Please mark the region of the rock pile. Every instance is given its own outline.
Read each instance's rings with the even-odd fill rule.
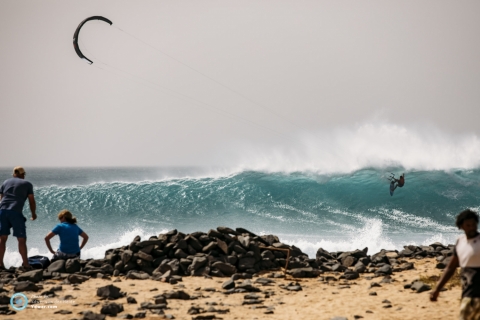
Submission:
[[[409,258],[422,259],[428,257],[435,257],[439,262],[436,267],[442,270],[447,265],[453,254],[453,245],[444,246],[442,243],[434,243],[428,246],[418,246],[412,245],[404,246],[404,250],[383,250],[371,256],[367,255],[368,249],[358,250],[346,252],[327,252],[321,248],[317,250],[316,259],[317,268],[321,271],[331,271],[344,272],[340,279],[352,280],[358,278],[360,273],[370,273],[376,276],[385,276],[390,275],[394,272],[399,272],[414,268],[414,263],[406,260],[405,258]]]
[[[360,273],[370,273],[376,276],[384,276],[414,268],[414,264],[403,258],[421,259],[425,257],[434,257],[438,260],[437,268],[441,269],[445,267],[453,253],[453,245],[445,246],[440,243],[434,243],[428,246],[405,245],[404,250],[383,250],[370,256],[367,249],[344,252],[329,252],[321,248],[317,251],[315,260],[296,247],[281,243],[277,236],[272,235],[258,236],[243,228],[232,229],[220,226],[215,230],[186,234],[174,230],[142,241],[138,236],[127,246],[107,250],[104,259],[94,259],[84,260],[74,259],[54,261],[46,270],[36,270],[18,274],[13,270],[0,271],[1,283],[15,282],[16,291],[36,291],[41,290],[35,284],[44,279],[56,278],[67,279],[69,283],[81,283],[92,277],[103,278],[113,276],[124,276],[129,279],[150,279],[172,283],[180,282],[182,276],[203,276],[230,277],[234,280],[252,278],[252,275],[267,270],[279,270],[287,265],[288,255],[288,274],[295,278],[316,277],[325,272],[342,272],[341,279],[352,280],[358,278]]]
[[[330,275],[319,279],[322,281],[355,280],[364,272],[373,277],[384,277],[381,283],[388,282],[390,274],[414,268],[414,263],[405,258],[422,259],[426,257],[434,257],[438,261],[437,268],[444,268],[453,254],[453,245],[445,246],[438,242],[427,246],[406,245],[403,250],[383,250],[370,256],[367,249],[344,252],[329,252],[319,247],[315,258],[311,258],[295,246],[282,243],[276,235],[259,236],[243,228],[232,229],[223,227],[206,232],[197,232],[186,234],[175,230],[144,240],[137,236],[129,245],[107,250],[103,259],[74,259],[54,261],[47,269],[23,272],[15,268],[0,271],[0,285],[10,285],[14,292],[43,291],[42,281],[49,279],[58,279],[75,286],[91,278],[109,278],[113,276],[123,276],[128,279],[150,279],[174,284],[182,280],[182,276],[230,277],[222,286],[225,294],[240,293],[253,293],[261,291],[255,285],[268,286],[275,282],[270,278],[281,278],[285,276],[281,273],[271,273],[267,278],[257,278],[253,284],[251,278],[262,271],[279,271],[287,265],[286,273],[295,278],[316,277],[325,272],[337,272],[335,277]],[[143,309],[161,309],[164,303],[161,299],[190,299],[185,292],[177,291],[159,298],[153,305],[143,306]],[[106,300],[113,300],[126,296],[115,287],[111,286],[98,289],[97,295]],[[115,303],[107,303],[102,309],[102,313],[114,316],[123,310]],[[295,291],[303,290],[298,283],[292,282],[281,287],[286,290]],[[0,286],[0,304],[8,304],[10,297]],[[420,283],[413,283],[410,288],[418,292],[431,289]],[[262,301],[251,297],[245,299],[245,304],[257,304]],[[42,295],[56,296],[55,290],[42,292]],[[0,314],[13,314],[14,310],[0,309]],[[234,282],[242,278],[244,283]]]
[[[198,232],[186,234],[174,230],[142,241],[138,236],[128,246],[107,250],[104,259],[85,261],[80,260],[81,271],[76,273],[89,276],[108,275],[118,276],[123,275],[130,279],[151,279],[166,282],[175,283],[179,281],[181,276],[203,276],[230,277],[237,273],[237,277],[250,278],[253,274],[266,270],[277,270],[286,265],[288,256],[288,264],[293,274],[302,277],[314,277],[320,274],[315,259],[311,259],[297,247],[284,244],[274,235],[258,236],[248,230],[240,228],[235,230],[224,227],[219,227],[215,230],[211,229],[208,233]],[[64,270],[54,270],[60,273]]]

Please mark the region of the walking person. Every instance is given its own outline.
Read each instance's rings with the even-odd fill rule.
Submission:
[[[5,181],[0,188],[0,269],[5,268],[3,261],[6,249],[6,243],[11,229],[13,229],[13,236],[18,238],[18,249],[22,259],[22,267],[25,269],[32,269],[28,262],[26,240],[26,219],[23,214],[23,208],[26,200],[28,199],[31,213],[31,221],[36,220],[36,204],[33,191],[33,185],[29,182],[25,180],[26,173],[23,167],[15,167],[13,170],[13,177]]]
[[[462,298],[460,308],[460,320],[476,320],[480,319],[480,234],[477,229],[479,220],[478,213],[469,209],[461,212],[456,219],[456,226],[464,231],[464,234],[457,239],[454,250],[454,253],[450,261],[430,297],[430,301],[436,301],[442,288],[454,274],[457,267],[461,266],[462,290]]]
[[[85,246],[89,238],[87,234],[77,225],[77,221],[70,211],[66,210],[62,210],[58,215],[59,222],[45,238],[46,245],[51,253],[54,254],[52,261],[61,259],[65,260],[73,258],[80,258],[81,249]],[[59,235],[60,239],[60,244],[58,249],[56,252],[52,249],[50,241],[55,235]],[[79,244],[79,236],[83,238],[81,246]]]

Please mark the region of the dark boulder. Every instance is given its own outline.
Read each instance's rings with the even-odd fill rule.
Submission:
[[[437,252],[438,247],[439,248],[443,249],[442,250],[447,248],[442,244],[438,242],[436,242],[434,243],[429,245],[429,246],[434,248]]]
[[[209,275],[211,268],[207,266],[204,266],[192,272],[191,276],[205,276]]]
[[[327,251],[321,248],[320,247],[317,251],[316,256],[317,261],[322,257],[326,258],[328,260],[334,260],[335,258]]]
[[[317,277],[320,273],[320,271],[316,269],[314,269],[310,267],[305,267],[307,268],[298,268],[290,270],[287,271],[287,275],[288,274],[295,278],[310,278]]]
[[[166,297],[162,294],[158,294],[160,295],[157,295],[153,297],[155,305],[156,304],[167,304],[167,302]]]
[[[206,257],[195,257],[192,262],[191,264],[187,269],[190,274],[193,275],[194,272],[199,269],[203,267],[207,264],[208,260]]]
[[[351,256],[345,256],[341,261],[343,266],[348,268],[349,267],[353,266],[356,262],[357,259],[355,257]]]
[[[150,279],[150,278],[149,274],[144,272],[139,271],[135,271],[131,270],[133,271],[129,271],[126,276],[126,279],[145,280]]]
[[[181,240],[185,238],[185,235],[183,233],[179,232],[177,234],[173,235],[170,237],[169,238],[169,242],[172,243],[176,244],[177,243]]]
[[[180,270],[180,263],[178,259],[174,259],[170,261],[169,260],[168,265],[170,268],[172,275],[178,275]]]
[[[138,244],[140,243],[137,241],[133,241],[129,244],[128,249],[134,253],[137,253],[141,248]]]
[[[222,284],[222,288],[227,290],[228,289],[236,288],[235,287],[235,281],[234,283],[233,279],[230,279],[226,281]]]
[[[65,265],[66,261],[64,260],[57,260],[53,262],[52,262],[46,270],[51,273],[55,272],[64,273],[66,272]]]
[[[36,283],[42,280],[43,278],[43,269],[37,269],[39,270],[34,270],[26,272],[23,273],[18,276],[17,277],[17,281],[30,281]]]
[[[199,240],[191,235],[190,235],[185,238],[186,242],[187,240],[188,245],[192,247],[193,249],[197,251],[197,252],[202,251],[203,247],[203,246]]]
[[[215,268],[222,272],[225,276],[230,276],[234,274],[237,270],[235,266],[228,263],[220,262],[216,262],[212,264],[211,267]]]
[[[265,235],[260,237],[262,238],[262,239],[267,242],[270,246],[274,244],[272,243],[276,243],[280,242],[279,238],[277,236],[273,235]]]
[[[388,275],[392,274],[392,267],[390,265],[386,264],[376,270],[375,275]]]
[[[255,262],[256,262],[255,258],[251,257],[247,257],[239,260],[238,264],[238,268],[241,270],[251,269],[254,268]]]
[[[359,278],[359,273],[355,271],[347,270],[344,274],[344,278],[347,280],[353,280]]]
[[[384,251],[383,251],[379,253],[373,256],[372,255],[371,261],[372,259],[372,263],[377,264],[383,263],[388,264],[390,264],[390,262]]]
[[[151,238],[151,239],[144,241],[139,242],[138,245],[138,246],[142,248],[142,249],[139,250],[142,251],[148,254],[152,251],[155,246],[160,246],[164,245],[164,241],[157,238]]]
[[[243,248],[248,249],[251,240],[249,236],[247,236],[239,235],[237,238],[239,243],[240,243]]]
[[[133,261],[131,261],[127,262],[124,266],[124,272],[128,272],[129,271],[137,268],[137,264]]]
[[[218,248],[225,254],[228,255],[229,253],[228,247],[227,243],[219,239],[216,240]]]
[[[366,270],[367,269],[365,265],[359,261],[356,265],[355,264],[354,271],[355,271],[359,273],[364,273]]]
[[[334,271],[342,272],[346,270],[347,268],[342,265],[338,263],[331,266],[331,271],[332,271],[336,272]]]
[[[173,299],[188,300],[190,299],[190,295],[187,293],[183,291],[179,290],[180,291],[173,291],[165,293],[164,295],[166,299]]]
[[[420,293],[426,291],[431,290],[431,287],[420,281],[415,281],[411,286],[410,288],[415,291],[417,292],[415,293]]]
[[[189,256],[187,255],[189,254],[185,253],[182,249],[177,249],[174,254],[174,257],[178,259],[183,259]]]
[[[117,261],[114,266],[114,268],[116,271],[123,272],[124,270],[124,266],[123,261],[119,260],[121,261]]]
[[[9,305],[11,300],[11,297],[9,296],[5,293],[1,293],[0,296],[0,305]]]
[[[275,255],[271,252],[273,251],[268,250],[264,250],[261,254],[261,256],[263,259],[267,259],[273,261],[275,260]]]
[[[237,273],[233,275],[232,276],[232,280],[245,279],[252,279],[252,274],[246,273]]]
[[[401,264],[397,267],[401,270],[399,271],[402,271],[414,269],[414,264],[410,262],[405,262]]]
[[[113,285],[106,285],[108,286],[101,287],[97,289],[97,293],[96,295],[102,298],[107,299],[117,299],[123,297],[123,295],[120,291],[120,288],[117,287]]]
[[[129,250],[124,250],[122,254],[121,253],[121,258],[124,265],[128,263],[131,259],[133,255],[133,251]]]
[[[66,273],[73,273],[80,272],[80,271],[82,267],[79,259],[67,259],[65,263],[65,269]]]
[[[236,289],[240,289],[240,291],[251,292],[258,292],[262,291],[258,288],[252,285],[251,281],[248,279],[246,280],[245,280],[240,284],[236,285]]]
[[[213,238],[218,239],[218,238],[222,239],[224,238],[224,234],[216,230],[212,229],[211,229],[207,232],[207,236],[210,238]]]
[[[115,303],[109,303],[107,304],[102,306],[101,310],[101,314],[109,315],[113,317],[117,316],[117,314],[124,311],[123,305]]]
[[[230,228],[226,227],[219,226],[218,228],[217,226],[217,230],[221,233],[231,235],[238,235],[241,234],[236,231]]]
[[[178,241],[173,248],[173,250],[177,250],[179,249],[183,250],[186,250],[188,246],[188,242],[184,239],[182,239]]]
[[[213,242],[211,242],[207,245],[204,247],[203,246],[202,252],[207,253],[217,248],[218,245],[217,242],[211,241]]]
[[[91,278],[88,277],[88,276],[73,274],[72,274],[68,276],[67,279],[71,284],[79,284],[84,282]]]
[[[36,292],[40,290],[40,288],[32,282],[28,281],[23,281],[21,282],[17,282],[17,283],[14,287],[14,292],[35,291],[33,292]]]
[[[72,311],[68,310],[58,310],[53,313],[55,314],[59,314],[63,315],[72,314]]]
[[[153,256],[144,252],[140,251],[137,254],[136,252],[136,256],[142,260],[150,262],[153,261]]]
[[[81,319],[84,320],[104,320],[106,316],[107,315],[102,314],[98,314],[91,311],[83,311],[85,312],[81,312],[83,316]]]
[[[257,235],[251,232],[246,229],[242,228],[236,228],[236,232],[239,234],[247,234],[252,237],[256,237]]]
[[[236,244],[232,246],[234,247],[232,248],[235,253],[240,254],[245,254],[247,252],[240,244]]]

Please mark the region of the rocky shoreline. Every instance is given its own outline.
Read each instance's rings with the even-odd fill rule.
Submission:
[[[210,288],[210,292],[219,292],[225,297],[236,294],[245,295],[241,305],[263,310],[263,315],[275,314],[275,305],[268,306],[263,303],[277,294],[271,287],[276,287],[287,294],[302,291],[302,279],[310,279],[326,285],[334,285],[339,289],[349,289],[353,281],[363,280],[370,281],[369,290],[396,281],[393,276],[415,269],[417,263],[423,260],[431,261],[438,272],[445,267],[453,253],[453,245],[434,243],[428,246],[406,245],[403,250],[385,250],[369,255],[368,248],[346,252],[329,252],[319,247],[315,258],[310,258],[297,247],[285,244],[275,235],[259,236],[243,228],[232,229],[223,227],[206,232],[183,233],[175,230],[144,240],[137,237],[127,246],[107,250],[104,259],[76,259],[54,261],[48,268],[24,272],[14,267],[0,272],[0,315],[18,315],[25,311],[15,311],[10,304],[11,297],[16,293],[36,294],[45,299],[59,298],[64,286],[69,286],[74,290],[92,279],[101,280],[109,284],[96,288],[95,297],[98,304],[92,303],[79,314],[67,317],[72,311],[65,309],[50,311],[54,318],[62,319],[61,315],[70,319],[104,319],[108,315],[127,319],[156,317],[173,319],[180,316],[169,313],[169,302],[176,300],[181,301],[202,299],[207,289],[190,292],[181,288],[185,278],[219,279],[221,285]],[[138,303],[134,296],[115,285],[123,281],[152,282],[178,290],[167,290],[163,293],[152,296],[148,301]],[[229,312],[227,308],[218,308],[218,304],[205,307],[192,305],[183,316],[193,319],[217,319]],[[417,279],[402,284],[403,289],[418,293],[430,290],[432,286]],[[134,314],[124,312],[124,303],[138,306]],[[392,306],[387,299],[383,307]],[[62,296],[63,301],[72,297]],[[374,290],[369,295],[376,295]],[[365,317],[358,314],[358,319]]]

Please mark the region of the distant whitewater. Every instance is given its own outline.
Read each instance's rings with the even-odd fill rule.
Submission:
[[[185,168],[158,168],[42,169],[28,168],[28,179],[34,184],[39,220],[27,223],[29,255],[48,253],[43,238],[57,222],[56,214],[65,207],[75,214],[83,230],[89,234],[90,241],[82,253],[82,258],[102,258],[106,249],[128,244],[137,235],[146,238],[175,228],[187,234],[196,231],[207,231],[218,226],[242,227],[258,234],[276,234],[285,243],[296,245],[312,257],[320,246],[330,251],[347,250],[368,247],[370,253],[384,249],[399,249],[406,244],[427,244],[435,242],[453,243],[459,232],[454,225],[455,214],[466,208],[480,209],[480,170],[418,171],[406,171],[406,185],[396,190],[394,196],[390,196],[388,176],[393,172],[400,175],[404,169],[396,168],[367,168],[343,174],[325,174],[308,171],[288,172],[273,172],[246,170],[227,173],[218,171],[214,174],[205,169]],[[20,265],[20,258],[16,251],[16,240],[10,237],[5,261],[7,265]],[[6,178],[10,177],[10,169],[1,169],[0,176]],[[30,214],[27,205],[23,213],[29,218]]]

